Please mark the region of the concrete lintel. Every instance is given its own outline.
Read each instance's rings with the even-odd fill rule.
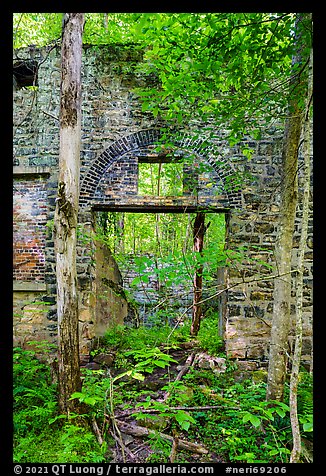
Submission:
[[[39,292],[46,291],[47,289],[46,283],[34,281],[33,282],[19,281],[13,281],[13,290],[14,292],[18,291],[25,292],[29,291],[32,292]]]
[[[28,175],[50,175],[51,171],[50,167],[46,166],[32,166],[28,167],[24,166],[13,166],[13,175],[15,176]]]
[[[116,211],[152,213],[178,213],[204,211],[208,211],[220,213],[229,211],[229,206],[224,198],[212,200],[199,199],[187,196],[169,197],[145,196],[139,196],[133,197],[127,196],[123,197],[107,199],[101,203],[93,200],[90,204],[92,209],[95,211],[105,210]]]
[[[227,213],[230,209],[225,207],[200,206],[196,206],[168,205],[110,205],[106,204],[100,205],[100,204],[93,207],[94,211],[102,211],[108,210],[118,212],[146,213],[195,213],[201,211],[211,212],[218,213]]]

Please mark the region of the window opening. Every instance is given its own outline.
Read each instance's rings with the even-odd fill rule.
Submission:
[[[183,164],[180,162],[173,162],[165,163],[167,162],[148,163],[139,161],[138,166],[138,195],[169,196],[183,196]]]
[[[14,90],[16,90],[28,87],[38,87],[38,65],[37,61],[33,60],[20,60],[13,63],[13,80]]]

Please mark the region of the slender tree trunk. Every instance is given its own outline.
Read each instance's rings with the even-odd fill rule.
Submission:
[[[124,253],[125,249],[124,226],[125,228],[124,214],[122,211],[121,214],[118,215],[117,226],[117,248],[119,253]]]
[[[290,323],[291,289],[292,276],[291,275],[291,267],[292,247],[297,196],[297,160],[301,126],[301,116],[297,108],[287,123],[285,137],[285,144],[283,152],[283,194],[281,204],[281,211],[278,235],[275,250],[275,254],[278,270],[278,274],[283,277],[275,278],[274,291],[274,300],[269,359],[267,397],[268,400],[282,400],[286,375],[288,344],[288,338]]]
[[[302,219],[297,268],[296,293],[296,326],[295,345],[292,360],[292,367],[290,379],[290,415],[293,440],[293,446],[290,459],[291,464],[300,462],[301,448],[301,440],[300,429],[297,410],[297,391],[300,366],[302,349],[302,319],[303,287],[304,256],[308,233],[309,210],[310,188],[310,157],[311,153],[310,146],[310,126],[310,107],[312,95],[312,78],[313,54],[311,49],[310,60],[310,65],[307,102],[305,119],[303,127],[304,133],[304,161],[303,184]]]
[[[192,336],[196,336],[198,334],[202,317],[202,307],[201,303],[202,297],[203,281],[202,277],[203,271],[203,265],[199,263],[196,267],[194,274],[193,288],[194,290],[192,317],[191,331],[190,332]],[[204,237],[205,233],[205,215],[202,211],[196,214],[193,231],[193,250],[201,254],[203,250]]]
[[[61,412],[68,413],[77,409],[76,400],[69,401],[71,394],[80,389],[79,351],[77,281],[76,266],[76,240],[79,192],[80,152],[81,106],[81,72],[82,38],[84,19],[84,13],[67,13],[64,18],[61,57],[60,135],[58,194],[55,213],[54,228],[56,259],[58,333],[59,404]]]
[[[107,33],[108,29],[108,13],[104,13],[103,16],[104,14],[104,28]]]
[[[279,223],[275,249],[275,257],[280,277],[275,279],[273,300],[274,300],[271,335],[266,399],[283,401],[284,385],[286,376],[288,345],[288,337],[290,325],[291,295],[291,285],[292,279],[291,270],[292,248],[297,199],[297,179],[298,157],[302,119],[302,112],[299,106],[298,95],[294,94],[289,103],[288,118],[286,122],[282,156],[282,186]],[[297,66],[302,60],[298,43],[297,46],[297,54],[293,59],[293,67]],[[292,82],[293,88],[297,87],[300,78],[297,74]],[[298,24],[302,18],[302,14],[298,14],[296,32],[298,28]]]

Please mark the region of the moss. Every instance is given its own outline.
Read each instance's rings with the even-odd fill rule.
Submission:
[[[258,370],[252,372],[252,380],[254,383],[267,382],[267,371],[265,370]]]

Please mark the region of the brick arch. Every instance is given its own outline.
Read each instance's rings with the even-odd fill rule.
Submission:
[[[113,143],[94,160],[87,170],[81,180],[80,199],[80,208],[91,206],[98,185],[101,179],[109,168],[124,155],[128,153],[140,151],[148,146],[155,145],[162,136],[162,132],[158,129],[151,129],[137,132],[121,138]],[[217,162],[215,156],[209,154],[213,146],[208,142],[206,138],[194,138],[185,134],[181,138],[169,139],[176,146],[182,150],[186,150],[197,155],[211,166],[219,176],[225,195],[227,208],[240,208],[242,201],[242,193],[239,191],[228,191],[225,185],[228,180],[231,184],[235,171],[234,167],[221,156]]]

